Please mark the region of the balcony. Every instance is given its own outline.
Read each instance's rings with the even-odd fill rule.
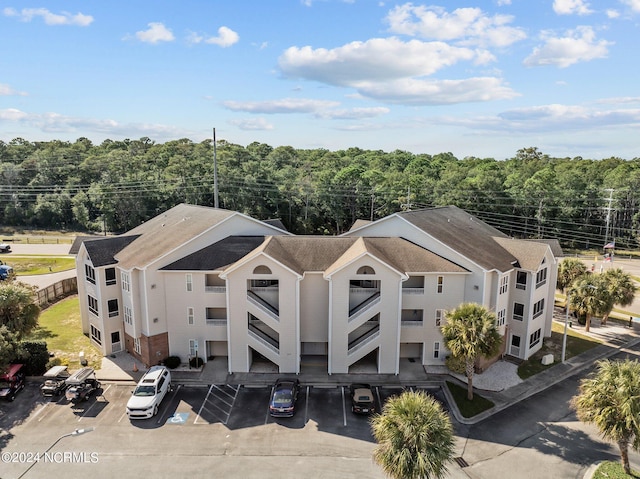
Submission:
[[[205,286],[205,292],[210,293],[222,293],[222,294],[226,293],[226,286]]]
[[[423,295],[424,293],[424,288],[419,288],[403,287],[402,290],[402,294],[405,295]]]
[[[274,306],[265,300],[257,294],[252,290],[247,290],[247,300],[270,318],[274,320],[279,322],[279,310]]]

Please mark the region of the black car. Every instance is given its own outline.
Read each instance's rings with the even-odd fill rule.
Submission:
[[[65,382],[67,386],[66,395],[66,399],[74,403],[88,400],[91,395],[101,386],[97,380],[95,374],[94,369],[89,367],[84,367],[76,372],[68,378],[67,378]]]
[[[295,411],[295,406],[299,389],[299,379],[291,380],[280,379],[274,384],[269,405],[269,412],[271,416],[278,417],[290,417],[294,415]]]
[[[0,399],[11,401],[15,400],[16,394],[25,387],[25,364],[10,364],[7,370],[2,374],[0,374]]]
[[[358,414],[370,414],[375,412],[375,402],[373,393],[370,384],[352,384],[350,387],[350,391],[352,406],[352,412]]]
[[[47,397],[58,396],[63,392],[64,392],[67,386],[66,381],[69,377],[69,374],[67,370],[67,366],[52,366],[43,376],[45,380],[40,389],[43,396]]]

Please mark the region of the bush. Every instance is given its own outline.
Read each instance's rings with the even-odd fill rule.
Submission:
[[[55,366],[57,366],[62,365],[62,361],[60,358],[56,357],[53,357],[55,358],[50,359],[47,364],[46,367],[47,370]]]
[[[466,374],[465,364],[464,360],[451,356],[447,356],[445,360],[445,364],[449,370],[455,373],[460,374]]]
[[[165,357],[164,364],[165,366],[170,369],[174,369],[180,366],[181,362],[181,361],[180,357],[176,356],[170,356],[166,358]]]
[[[24,363],[26,368],[26,375],[31,376],[35,376],[42,375],[46,370],[47,363],[49,362],[49,357],[46,342],[42,341],[22,341],[21,346],[25,351],[26,354],[15,362]]]
[[[199,368],[203,366],[204,362],[202,358],[200,357],[194,357],[190,359],[189,363],[190,367],[195,368]]]

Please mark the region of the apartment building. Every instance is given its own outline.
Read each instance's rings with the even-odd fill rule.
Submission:
[[[410,358],[426,365],[443,364],[446,354],[440,330],[446,311],[464,302],[477,302],[496,312],[506,353],[525,359],[541,347],[543,338],[550,335],[559,250],[556,242],[537,242],[512,239],[455,206],[393,214],[376,222],[359,222],[348,232],[338,237],[290,235],[279,222],[262,222],[236,212],[181,204],[121,236],[85,241],[77,247],[78,286],[84,330],[105,355],[125,349],[146,365],[157,364],[169,355],[177,355],[185,362],[196,355],[206,361],[216,357],[226,357],[229,372],[250,372],[256,358],[271,361],[281,373],[300,373],[303,357],[317,358],[329,374],[346,373],[363,358],[372,361],[380,374],[397,374],[401,358]]]

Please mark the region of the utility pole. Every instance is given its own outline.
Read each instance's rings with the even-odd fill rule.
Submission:
[[[610,195],[608,199],[608,206],[605,208],[607,213],[606,215],[606,219],[605,240],[604,245],[607,245],[609,241],[608,240],[609,233],[610,217],[612,207],[611,207],[613,199],[613,195],[614,189],[608,188],[610,189],[604,189],[610,193]]]
[[[219,207],[218,184],[217,163],[217,155],[216,134],[216,130],[214,126],[213,131],[213,140],[214,162],[214,207],[217,208]]]

